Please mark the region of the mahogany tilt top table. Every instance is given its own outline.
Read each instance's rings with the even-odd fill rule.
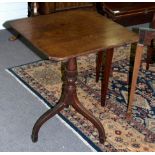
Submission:
[[[90,121],[92,122],[99,132],[99,139],[102,144],[105,140],[105,132],[103,127],[99,120],[92,115],[89,111],[85,109],[83,105],[79,102],[76,91],[77,68],[77,64],[76,59],[79,56],[97,52],[102,50],[114,48],[122,45],[131,43],[138,42],[138,36],[134,33],[106,18],[94,11],[86,10],[74,10],[72,11],[68,11],[56,13],[48,15],[34,17],[22,19],[10,22],[11,27],[24,37],[50,59],[53,59],[62,61],[66,61],[66,68],[65,72],[66,78],[64,84],[62,88],[62,94],[59,101],[54,108],[50,109],[46,112],[38,119],[33,128],[32,135],[32,141],[36,142],[38,138],[38,133],[41,126],[48,120],[56,114],[60,112],[62,109],[71,105],[80,113]],[[137,78],[137,74],[139,67],[140,61],[140,57],[139,57],[142,52],[142,45],[138,43],[135,61],[139,60],[135,65],[133,74],[134,80],[133,78],[131,89],[130,102],[132,102]]]

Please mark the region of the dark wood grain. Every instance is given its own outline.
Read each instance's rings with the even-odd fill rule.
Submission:
[[[83,55],[100,51],[108,48],[112,48],[120,46],[126,44],[138,41],[138,36],[134,33],[106,18],[99,14],[94,11],[86,10],[75,10],[73,11],[69,11],[48,15],[33,17],[18,20],[10,23],[12,27],[16,30],[23,36],[27,39],[35,46],[39,49],[46,55],[47,55],[49,59],[52,58],[58,60],[62,60],[77,56]]]
[[[90,7],[94,7],[95,3],[89,2],[28,2],[31,3],[36,3],[37,7],[36,9],[38,14],[41,15],[45,15],[60,11],[62,11],[74,9],[86,8]]]
[[[111,2],[99,2],[101,3],[97,3],[97,7],[98,11],[99,12],[104,15],[116,22],[125,26],[134,25],[150,22],[151,22],[153,15],[153,14],[155,11],[155,3],[141,2]]]
[[[55,10],[57,11],[68,10],[77,8],[81,8],[92,7],[96,4],[95,3],[89,2],[56,2],[55,5],[56,5],[56,9]]]
[[[146,14],[155,10],[155,3],[151,2],[153,3],[144,2],[138,3],[140,2],[127,2],[129,3],[123,2],[118,2],[120,3],[115,2],[111,3],[112,2],[105,2],[104,4],[103,2],[103,7],[106,8],[107,11],[110,11],[108,12],[116,16],[120,16],[126,14],[139,13],[137,12],[141,13],[139,12],[143,13],[147,13]]]

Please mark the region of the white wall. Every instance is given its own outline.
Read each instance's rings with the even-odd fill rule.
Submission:
[[[15,19],[26,17],[27,17],[27,2],[4,2],[0,3],[0,29],[4,29],[3,24],[5,21]]]

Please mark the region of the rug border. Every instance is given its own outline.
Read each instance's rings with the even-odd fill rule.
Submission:
[[[12,70],[12,68],[19,67],[33,63],[36,63],[43,60],[38,60],[30,63],[28,63],[21,65],[13,67],[11,67],[6,69],[5,68],[6,72],[10,73],[10,76],[12,73],[12,77],[13,75],[15,79],[16,78],[28,89],[32,92],[33,92],[32,94],[34,95],[35,94],[38,98],[42,100],[48,108],[53,108],[51,104],[43,97],[35,90],[22,79]],[[102,150],[95,144],[93,144],[95,143],[91,141],[93,140],[91,140],[79,129],[71,122],[64,116],[62,114],[58,114],[59,117],[65,122],[82,138],[94,149],[98,152],[103,152],[103,150]]]

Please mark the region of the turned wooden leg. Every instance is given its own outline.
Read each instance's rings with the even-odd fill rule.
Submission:
[[[99,51],[101,52],[98,52],[96,62],[96,82],[100,81],[99,80],[100,70],[103,63],[102,60],[103,62],[103,51]]]
[[[69,105],[72,105],[75,109],[76,110],[89,120],[91,123],[95,125],[99,132],[99,139],[101,143],[104,143],[105,139],[105,132],[103,127],[99,120],[98,120],[87,110],[82,106],[77,97],[76,89],[76,85],[75,83],[77,79],[77,65],[76,58],[73,58],[69,59],[66,65],[67,65],[65,71],[66,79],[65,77],[64,84],[62,90],[62,95],[59,102],[58,103],[54,108],[49,110],[42,115],[37,121],[34,126],[32,132],[32,141],[35,142],[38,140],[38,134],[39,130],[44,123],[56,114],[60,112],[61,110]]]
[[[135,57],[133,71],[132,78],[131,89],[130,87],[129,101],[127,113],[127,117],[130,118],[131,116],[133,104],[135,91],[136,90],[136,86],[138,75],[139,70],[141,62],[142,52],[143,54],[144,45],[140,44],[138,44],[137,47]]]
[[[77,73],[77,65],[76,58],[72,59],[69,63],[68,61],[67,70],[66,77],[68,85],[67,91],[66,89],[68,96],[68,100],[75,110],[81,114],[85,117],[97,128],[99,133],[99,137],[100,143],[104,143],[105,141],[105,132],[103,127],[99,120],[96,118],[87,110],[85,108],[79,101],[77,97],[76,88],[75,81],[76,83],[77,76],[75,76]]]
[[[111,71],[112,60],[113,54],[113,49],[108,49],[106,52],[106,60],[104,68],[104,71],[102,77],[103,75],[103,78],[101,82],[101,106],[105,106],[106,96],[108,88],[109,79]]]

